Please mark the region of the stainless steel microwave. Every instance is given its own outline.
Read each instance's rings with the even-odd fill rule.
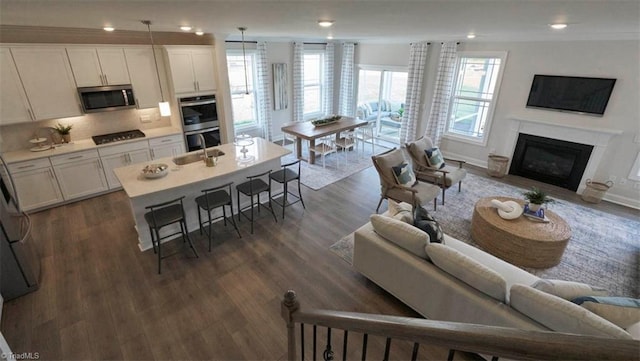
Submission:
[[[137,108],[136,100],[134,96],[132,87],[129,83],[124,85],[103,86],[93,87],[78,87],[78,93],[80,98],[82,109],[84,113],[91,113],[98,112],[113,111],[133,108]]]

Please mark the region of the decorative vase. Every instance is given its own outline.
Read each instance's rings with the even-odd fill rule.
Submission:
[[[542,205],[541,204],[529,203],[529,210],[533,211],[531,212],[536,212],[540,209]]]
[[[62,142],[65,143],[70,143],[71,139],[71,138],[70,134],[63,134],[61,135],[62,139]]]

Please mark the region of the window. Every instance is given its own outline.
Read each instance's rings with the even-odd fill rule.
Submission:
[[[304,56],[304,72],[303,76],[304,88],[304,118],[310,118],[322,116],[322,111],[323,107],[322,100],[324,72],[324,52],[320,51],[305,51]]]
[[[248,93],[245,84],[245,74],[244,59],[242,51],[232,50],[227,51],[227,61],[231,96],[234,127],[238,129],[254,127],[258,127],[259,123],[257,113],[257,96],[255,87],[256,81],[256,55],[254,51],[246,51],[246,58]]]
[[[356,116],[361,119],[375,122],[378,137],[391,141],[398,142],[402,114],[406,97],[406,90],[407,86],[408,72],[403,70],[397,69],[392,70],[383,67],[361,66],[358,75],[358,101],[356,111]]]
[[[447,135],[468,140],[486,145],[488,134],[501,79],[503,69],[506,58],[506,53],[488,53],[462,52],[458,54],[453,92],[450,105],[447,129]]]

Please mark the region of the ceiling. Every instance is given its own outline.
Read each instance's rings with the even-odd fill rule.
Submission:
[[[476,33],[476,41],[516,41],[640,39],[640,0],[389,0],[385,1],[373,0],[173,0],[0,0],[0,25],[34,26],[99,29],[108,24],[119,30],[145,31],[146,27],[139,22],[143,19],[151,20],[153,31],[180,32],[179,25],[190,25],[207,33],[218,34],[229,40],[240,39],[239,26],[247,27],[245,39],[283,41],[294,39],[325,41],[329,34],[336,40],[346,40],[367,43],[403,43],[426,40],[435,41],[466,40],[467,33]],[[321,28],[316,24],[319,19],[334,19],[335,23],[330,29]],[[570,27],[559,31],[550,29],[548,25],[556,22],[568,23]]]

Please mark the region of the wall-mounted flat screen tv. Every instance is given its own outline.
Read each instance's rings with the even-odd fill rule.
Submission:
[[[535,75],[532,84],[527,103],[527,107],[541,108],[558,111],[573,112],[597,116],[603,116],[614,86],[616,79],[583,77],[560,76],[544,75]]]

